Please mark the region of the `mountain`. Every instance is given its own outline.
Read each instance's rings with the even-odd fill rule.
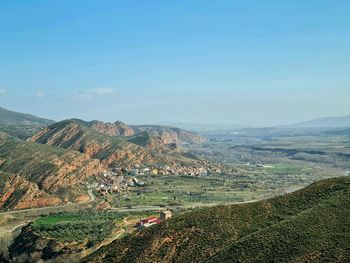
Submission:
[[[350,115],[346,116],[340,117],[327,117],[319,118],[308,121],[303,122],[291,125],[288,127],[305,128],[339,128],[350,127]]]
[[[101,133],[112,136],[130,136],[135,134],[134,130],[126,124],[122,122],[118,121],[113,123],[107,123],[95,120],[90,122],[86,123],[86,125],[95,130]]]
[[[157,125],[128,125],[120,121],[117,121],[113,123],[98,121],[96,120],[88,122],[83,120],[73,119],[77,122],[98,132],[111,136],[132,136],[146,131],[152,135],[159,136],[164,144],[175,143],[202,143],[206,141],[204,137],[196,133],[173,127]],[[0,107],[0,131],[7,133],[11,135],[22,139],[26,139],[32,136],[44,127],[55,123],[51,120],[42,118],[29,114],[15,112]]]
[[[0,209],[18,209],[57,205],[69,201],[73,202],[90,199],[85,190],[80,188],[78,183],[82,182],[103,169],[99,161],[90,159],[87,155],[77,152],[30,142],[26,142],[7,136],[0,136]]]
[[[30,114],[20,113],[8,110],[0,107],[0,121],[1,123],[14,124],[35,124],[45,126],[53,123],[54,121],[47,119],[41,118]]]
[[[173,163],[177,162],[181,163],[188,162],[192,162],[193,160],[184,156],[177,150],[173,150],[169,148],[164,153],[164,149],[148,147],[148,142],[149,136],[142,137],[111,136],[96,130],[97,125],[80,120],[72,119],[55,123],[43,129],[29,139],[29,141],[60,147],[67,149],[74,150],[87,154],[91,158],[98,159],[106,166],[111,166],[115,165],[119,166],[144,165],[149,165],[157,163]]]
[[[200,144],[205,142],[206,138],[196,133],[179,128],[169,126],[149,125],[135,125],[131,126],[133,129],[135,134],[142,132],[146,132],[151,134],[152,135],[157,136],[161,139],[164,144],[177,143],[175,144],[187,143],[191,143]]]
[[[234,262],[350,262],[350,252],[349,248],[350,238],[350,202],[350,177],[345,177],[322,180],[311,185],[306,188],[287,195],[252,203],[198,209],[190,212],[178,215],[167,221],[116,241],[100,249],[83,260],[83,262],[179,262],[209,262],[213,263]]]
[[[54,121],[38,117],[28,114],[11,111],[0,107],[0,131],[5,132],[11,135],[22,139],[26,139],[34,134],[42,128],[55,122]]]
[[[152,136],[158,136],[164,144],[176,143],[177,144],[186,143],[190,143],[200,144],[205,142],[206,140],[204,137],[194,132],[193,132],[178,128],[169,126],[153,125],[128,125],[124,123],[119,121],[112,123],[107,123],[94,120],[96,121],[87,122],[83,123],[87,126],[101,133],[112,136],[130,136],[137,135],[141,133],[148,133]]]

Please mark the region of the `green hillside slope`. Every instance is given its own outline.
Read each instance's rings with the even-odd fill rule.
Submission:
[[[53,123],[54,121],[38,117],[33,115],[11,111],[0,107],[0,131],[5,132],[13,136],[23,139],[25,139],[33,135],[37,132],[42,128]]]
[[[200,209],[180,215],[166,222],[159,225],[117,241],[86,258],[84,262],[350,262],[350,203],[350,177],[322,180],[304,189],[287,195],[254,203]]]

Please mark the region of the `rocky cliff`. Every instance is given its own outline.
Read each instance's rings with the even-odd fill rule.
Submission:
[[[122,166],[131,166],[136,164],[149,165],[157,163],[166,163],[177,160],[171,160],[172,153],[171,149],[167,149],[158,147],[148,147],[152,143],[162,143],[161,137],[152,135],[152,140],[149,140],[150,136],[145,137],[136,135],[132,137],[118,136],[110,136],[92,129],[86,122],[75,120],[67,120],[56,123],[45,128],[29,139],[29,141],[61,147],[66,149],[75,150],[86,154],[91,158],[99,159],[104,165],[109,166],[115,165]],[[187,158],[181,158],[183,162]]]
[[[134,133],[147,132],[153,135],[160,137],[164,144],[177,143],[175,144],[190,143],[201,144],[205,142],[206,142],[206,138],[196,133],[182,129],[174,127],[163,126],[149,125],[137,125],[133,126],[130,126],[134,129]]]
[[[129,136],[134,135],[134,130],[123,122],[118,121],[114,123],[107,123],[99,121],[93,121],[88,123],[89,127],[101,133],[112,136]]]
[[[122,122],[118,121],[113,123],[97,121],[86,122],[86,121],[75,119],[71,120],[73,121],[98,132],[104,134],[111,136],[129,136],[138,135],[143,133],[147,133],[151,136],[154,136],[160,138],[162,143],[165,144],[175,143],[178,144],[186,143],[193,144],[201,144],[206,142],[206,138],[199,134],[179,128],[169,126],[151,125],[128,125]]]
[[[17,209],[56,205],[62,203],[64,199],[69,201],[73,201],[82,194],[78,187],[79,183],[96,174],[104,169],[98,160],[91,159],[87,155],[76,152],[34,143],[15,140],[11,138],[5,139],[0,139],[0,205],[0,209]]]

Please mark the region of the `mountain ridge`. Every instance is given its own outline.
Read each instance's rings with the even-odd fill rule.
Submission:
[[[54,121],[49,119],[42,118],[31,114],[26,113],[22,113],[10,110],[0,107],[0,122],[2,123],[15,124],[20,124],[18,123],[24,124],[28,124],[32,123],[42,125],[46,125],[54,123]]]
[[[288,125],[288,127],[303,128],[343,128],[350,127],[350,115],[344,115],[346,116],[335,117],[329,116],[331,117],[322,117],[313,119],[306,121]]]
[[[182,162],[175,155],[181,155],[181,151],[177,148],[173,149],[167,147],[161,144],[162,147],[150,147],[153,145],[143,145],[143,138],[139,138],[135,141],[135,137],[108,135],[96,130],[93,123],[75,119],[70,119],[55,123],[43,129],[27,140],[30,141],[64,148],[81,152],[86,154],[91,158],[100,160],[104,165],[108,166],[117,165],[128,166],[140,164],[147,165],[158,163],[173,163],[176,161]],[[153,138],[148,142],[155,142],[159,143],[161,139],[158,137],[150,136]],[[188,157],[186,161],[191,161]],[[151,138],[147,136],[145,139]],[[181,158],[185,158],[183,155]]]
[[[12,136],[17,137],[21,139],[26,139],[34,134],[44,127],[55,122],[48,119],[41,118],[30,114],[25,113],[21,113],[5,109],[0,107],[0,130]]]

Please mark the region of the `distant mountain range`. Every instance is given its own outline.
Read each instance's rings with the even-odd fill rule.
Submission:
[[[348,116],[336,117],[324,117],[311,120],[294,124],[288,126],[288,127],[299,128],[339,128],[350,127],[350,115],[346,115]]]
[[[193,131],[198,131],[198,132],[214,130],[233,130],[251,127],[252,126],[247,125],[233,124],[212,124],[196,123],[192,123],[172,122],[160,122],[158,125],[174,126]]]
[[[326,117],[318,118],[307,121],[291,124],[289,125],[277,126],[275,127],[290,128],[343,128],[350,127],[350,115],[339,117]],[[166,125],[179,127],[190,130],[199,132],[218,131],[222,130],[223,131],[237,130],[249,128],[258,128],[257,126],[251,125],[227,124],[229,125],[219,124],[209,124],[189,123],[165,122],[161,122],[160,125]],[[263,128],[261,125],[259,128]]]

